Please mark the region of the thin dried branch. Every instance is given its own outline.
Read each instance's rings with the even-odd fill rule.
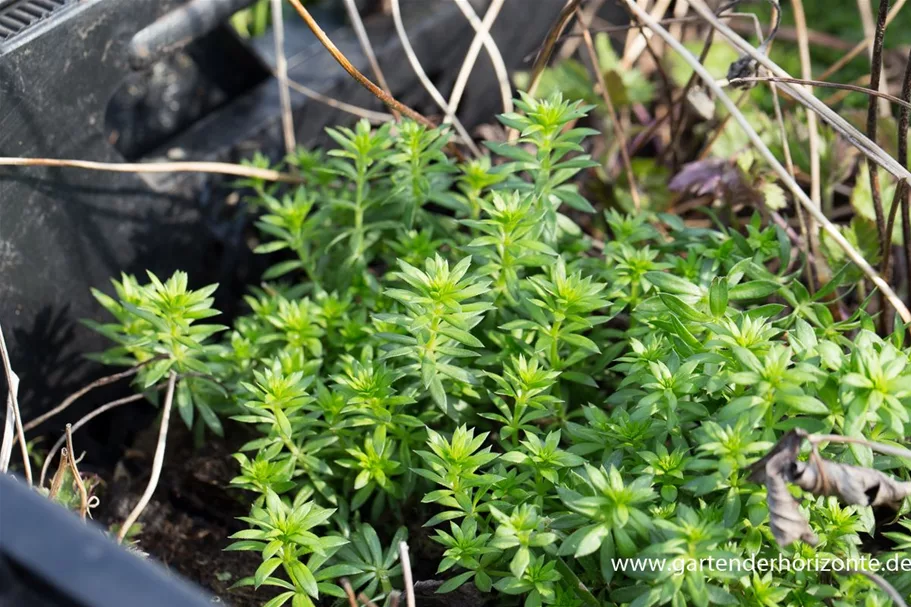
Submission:
[[[358,595],[358,598],[361,602],[363,607],[379,607],[363,592]]]
[[[448,104],[446,112],[446,120],[451,122],[451,117],[456,114],[470,76],[476,63],[482,44],[490,58],[499,86],[504,113],[510,113],[514,111],[512,88],[510,84],[508,68],[496,43],[490,33],[492,27],[506,0],[493,0],[490,5],[482,21],[467,0],[453,0],[476,32],[456,79]]]
[[[409,549],[408,545],[405,541],[401,541],[399,545],[399,552],[403,575],[403,581],[405,588],[406,603],[407,607],[415,607],[416,603],[414,589],[414,585],[409,554]]]
[[[401,9],[400,0],[392,0],[393,21],[404,52],[414,72],[425,89],[444,113],[448,113],[448,103],[427,75],[411,44],[404,25]],[[449,116],[454,128],[467,146],[475,156],[481,156],[482,153],[458,118],[454,116]],[[289,0],[293,2],[298,2],[298,0]]]
[[[639,19],[651,28],[692,67],[699,76],[734,117],[762,157],[767,161],[782,181],[813,218],[819,222],[837,245],[844,250],[847,256],[877,287],[885,292],[889,301],[898,311],[905,322],[911,322],[911,312],[876,271],[846,239],[843,235],[811,200],[763,142],[747,119],[705,68],[686,48],[646,13],[642,11],[630,0],[623,0]],[[693,7],[724,34],[750,50],[756,60],[761,63],[768,63],[772,68],[782,71],[772,62],[719,21],[702,0],[692,0]],[[792,88],[794,95],[804,96],[805,92]],[[897,164],[892,159],[892,166]],[[781,85],[788,88],[792,85]],[[785,72],[784,77],[789,77]]]
[[[288,84],[291,89],[326,105],[365,119],[373,123],[378,123],[391,122],[396,119],[394,114],[374,111],[341,101],[320,93],[293,80],[289,80]]]
[[[271,0],[271,11],[276,59],[276,68],[279,91],[284,145],[287,154],[292,154],[296,147],[296,143],[287,73],[287,61],[284,48],[284,26],[282,8],[282,0]]]
[[[18,400],[19,379],[12,369],[2,327],[0,327],[0,353],[8,388],[6,415],[3,437],[0,446],[0,472],[6,473],[10,462],[13,440],[13,426],[19,443],[24,466],[25,477],[29,485],[33,484],[31,466],[28,454],[28,449],[24,434]]]
[[[349,603],[349,607],[358,607],[358,603],[353,589],[350,582],[347,578],[343,578],[339,581],[345,593]]]
[[[364,53],[367,58],[377,82],[384,92],[392,98],[392,94],[390,88],[376,56],[374,49],[365,28],[364,24],[354,0],[345,0],[346,10],[360,45]],[[400,119],[400,115],[396,110],[392,110],[393,115],[396,120]]]
[[[84,521],[88,512],[88,495],[80,473],[77,466],[76,458],[72,440],[72,427],[70,423],[66,425],[65,435],[67,446],[67,450],[70,456],[68,458],[71,471],[74,477],[74,483],[76,484],[77,490],[80,496],[80,516]]]
[[[857,5],[860,15],[865,38],[873,38],[873,44],[870,50],[871,69],[876,61],[877,52],[876,49],[876,38],[879,34],[879,30],[882,28],[883,34],[885,29],[885,21],[888,11],[888,0],[886,1],[884,6],[881,0],[876,21],[873,20],[873,12],[871,0],[857,0]],[[881,68],[877,73],[880,86],[876,89],[882,92],[886,92],[888,88],[887,76]],[[888,116],[889,108],[883,101],[878,104],[878,111],[880,116],[884,117]],[[880,46],[880,66],[882,66],[882,49]]]
[[[24,425],[24,431],[28,432],[65,410],[77,400],[89,392],[97,388],[107,385],[136,374],[144,367],[158,358],[156,358],[139,364],[121,372],[100,378],[78,390],[69,396],[56,407],[32,420]]]
[[[819,80],[826,80],[839,71],[846,65],[860,54],[869,48],[873,42],[873,36],[869,36],[855,46],[819,76]],[[891,23],[907,0],[898,0],[888,13],[886,20],[886,28]]]
[[[320,42],[343,68],[360,84],[374,95],[388,107],[397,111],[406,116],[431,128],[435,126],[431,121],[419,113],[398,101],[379,87],[359,71],[335,45],[299,0],[288,0]]]
[[[159,434],[150,477],[145,490],[140,499],[122,524],[117,535],[117,542],[122,543],[129,530],[138,519],[150,501],[157,487],[163,464],[166,447],[168,428],[177,376],[175,372],[171,371],[167,386],[166,396],[164,400]]]
[[[536,58],[532,70],[532,76],[527,91],[529,95],[534,96],[543,74],[544,69],[549,62],[556,44],[569,22],[575,14],[577,8],[581,5],[581,0],[567,0],[566,4],[559,15],[557,19],[548,32],[543,45]]]
[[[66,159],[6,157],[0,157],[0,166],[41,166],[67,168],[124,173],[180,173],[185,172],[218,174],[261,179],[266,181],[296,184],[301,184],[305,181],[300,176],[273,170],[237,164],[219,162],[197,161],[139,163],[114,163]]]
[[[795,78],[783,78],[771,76],[758,76],[754,77],[735,78],[729,81],[732,86],[736,86],[741,83],[758,82],[782,83],[808,85],[814,87],[837,89],[859,93],[880,98],[900,106],[911,108],[911,103],[908,102],[901,98],[866,87],[850,84],[834,83],[817,80],[807,80]]]
[[[134,402],[143,398],[144,394],[140,393],[112,401],[99,407],[83,417],[73,424],[71,431],[75,432],[87,423],[96,417],[114,408]],[[44,461],[39,478],[38,487],[43,486],[50,463],[65,441],[65,436],[61,436],[58,440],[52,447]]]
[[[588,28],[589,24],[582,21],[583,15],[578,11],[577,18],[582,29],[583,38],[594,73],[612,125],[613,132],[618,141],[621,159],[627,178],[631,198],[636,212],[641,211],[641,202],[635,177],[628,151],[627,140],[609,92],[605,78],[599,66],[597,55],[591,35]]]

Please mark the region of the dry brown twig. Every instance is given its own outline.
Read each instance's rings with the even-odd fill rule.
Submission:
[[[630,0],[623,0],[636,17],[651,28],[690,65],[709,88],[727,109],[745,132],[755,148],[778,175],[781,180],[804,207],[823,227],[833,240],[871,281],[878,288],[884,291],[889,301],[898,311],[905,322],[911,322],[911,312],[876,271],[845,238],[840,231],[815,205],[763,142],[744,115],[706,69],[680,42],[675,39],[659,24]],[[692,0],[693,7],[726,36],[737,41],[740,48],[749,48],[748,54],[767,67],[783,71],[775,64],[719,21],[702,0]],[[793,95],[803,97],[805,93],[792,88]],[[896,165],[895,161],[891,160],[892,166]],[[784,77],[789,77],[785,72]]]
[[[796,78],[785,78],[770,76],[757,76],[751,77],[734,78],[727,82],[732,85],[755,82],[782,83],[806,85],[814,87],[837,89],[849,92],[854,92],[883,99],[900,106],[911,108],[911,104],[903,99],[890,94],[881,92],[870,88],[852,84],[838,83],[834,83],[817,80],[807,80]]]
[[[543,45],[536,58],[532,70],[532,74],[527,92],[530,96],[534,96],[536,92],[545,68],[549,62],[556,44],[567,25],[576,13],[576,9],[580,6],[582,0],[568,0],[557,19],[548,32]]]
[[[119,529],[117,536],[117,542],[122,543],[129,530],[138,519],[150,501],[157,487],[164,461],[169,423],[177,377],[176,373],[172,370],[169,377],[166,394],[162,407],[162,416],[159,433],[150,476],[147,486],[139,501],[131,511]]]

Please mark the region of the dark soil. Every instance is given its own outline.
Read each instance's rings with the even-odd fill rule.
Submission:
[[[249,513],[248,495],[227,487],[238,471],[231,454],[247,437],[230,436],[225,439],[208,440],[198,449],[194,449],[192,437],[180,419],[171,424],[164,468],[154,497],[140,519],[142,526],[137,547],[175,572],[207,589],[223,603],[238,607],[260,607],[272,594],[267,587],[254,592],[252,588],[229,589],[236,581],[253,573],[261,562],[260,555],[254,552],[227,552],[223,549],[232,541],[227,537],[245,526],[235,518]],[[124,520],[145,489],[158,430],[154,425],[138,436],[135,444],[117,465],[113,479],[101,496],[101,504],[95,518],[104,525],[117,524]]]

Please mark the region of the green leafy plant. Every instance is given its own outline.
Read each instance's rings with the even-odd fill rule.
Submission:
[[[447,133],[405,123],[395,133],[388,127],[329,130],[338,147],[323,155],[304,151],[288,160],[308,184],[288,192],[249,182],[260,210],[258,251],[273,262],[263,284],[247,297],[248,312],[215,339],[222,327],[195,324],[211,315],[211,287],[191,292],[183,275],[142,285],[129,276],[114,284],[118,299],[97,295],[117,321],[96,327],[118,344],[102,358],[112,363],[141,364],[140,389],[156,387],[171,369],[181,377],[177,403],[188,422],[219,428],[214,412],[223,412],[257,433],[235,456],[240,469],[233,485],[248,492],[252,511],[232,548],[260,552],[263,564],[244,584],[279,588],[268,607],[311,605],[320,597],[345,597],[335,580],[343,576],[373,599],[388,601],[401,580],[396,545],[412,532],[412,553],[435,562],[443,594],[470,585],[504,605],[730,605],[815,604],[816,597],[831,597],[833,605],[855,605],[878,592],[868,580],[813,571],[742,575],[721,571],[635,570],[619,559],[649,554],[670,561],[711,556],[856,555],[869,520],[824,498],[804,500],[803,507],[825,544],[778,548],[770,531],[768,491],[745,471],[791,428],[897,443],[910,433],[911,353],[899,336],[878,337],[866,312],[836,317],[831,296],[850,282],[851,266],[836,266],[832,283],[812,295],[798,280],[787,235],[755,218],[745,229],[692,227],[671,215],[604,213],[606,239],[598,244],[572,219],[594,210],[572,181],[579,171],[594,166],[584,149],[586,106],[556,97],[539,101],[525,96],[502,122],[520,132],[519,144],[490,144],[496,156],[458,165],[442,153]],[[898,470],[897,457],[875,457],[865,444],[825,446],[830,460]],[[418,545],[420,526],[431,540]]]

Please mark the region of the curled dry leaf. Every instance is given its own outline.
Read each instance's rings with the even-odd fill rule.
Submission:
[[[817,538],[810,528],[807,520],[799,510],[798,502],[791,494],[787,486],[804,434],[792,431],[784,435],[772,451],[752,466],[749,480],[766,485],[771,530],[779,546],[787,546],[799,539],[813,545],[817,544]]]
[[[900,481],[877,470],[839,463],[824,459],[815,454],[806,462],[796,460],[801,444],[808,436],[804,431],[792,430],[784,435],[768,454],[750,467],[749,480],[766,485],[767,489],[771,528],[776,541],[782,546],[786,546],[799,539],[815,545],[816,538],[798,507],[798,503],[788,490],[787,483],[792,483],[817,496],[834,496],[849,505],[886,507],[898,511],[903,500],[911,494],[911,482]]]
[[[735,161],[719,158],[709,158],[704,160],[699,160],[685,164],[669,183],[669,187],[672,191],[688,193],[697,196],[711,195],[732,204],[746,203],[755,206],[761,204],[763,197],[750,183],[748,177]]]

